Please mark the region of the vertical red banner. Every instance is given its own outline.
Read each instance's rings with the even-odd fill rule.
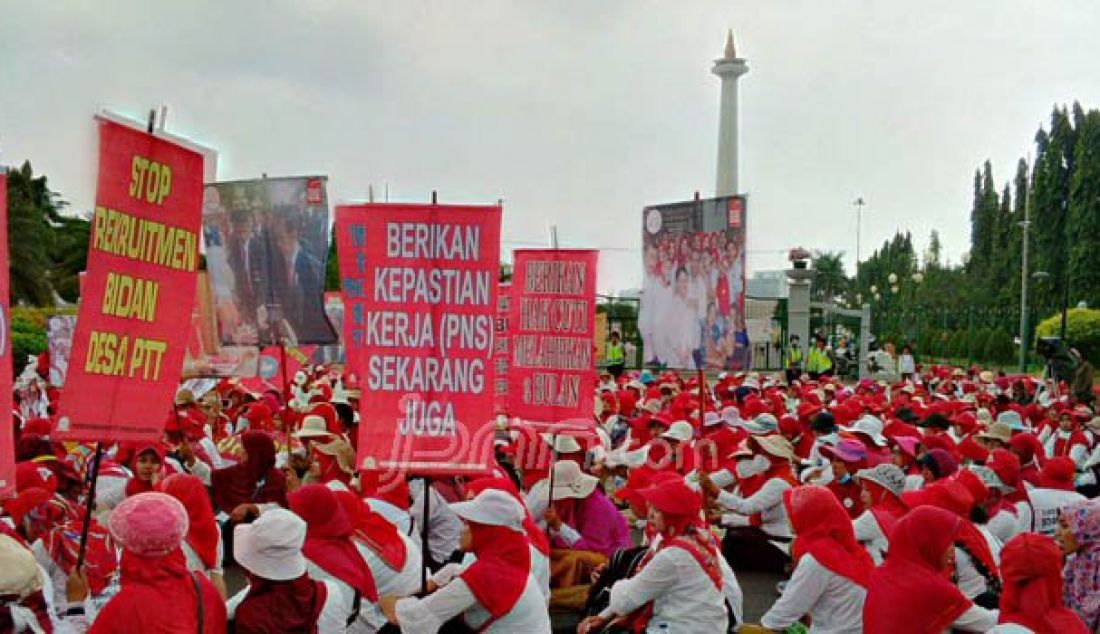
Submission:
[[[7,189],[6,175],[0,167],[0,415],[7,421],[0,429],[0,497],[7,497],[15,493],[15,463],[12,415],[13,405],[13,361],[11,350],[9,291],[10,284],[9,263]]]
[[[494,323],[497,313],[501,207],[397,204],[367,204],[337,207],[337,245],[345,308],[344,335],[348,370],[362,377],[361,417],[358,462],[361,469],[429,475],[483,473],[492,457],[494,402]]]
[[[511,354],[508,373],[510,414],[534,425],[551,430],[568,428],[589,427],[594,424],[594,390],[596,375],[593,340],[596,308],[595,303],[598,250],[516,250],[514,261],[511,315],[509,322]]]
[[[493,358],[495,373],[494,388],[495,406],[495,413],[499,415],[509,413],[509,395],[508,366],[510,358],[510,332],[509,325],[511,306],[511,283],[500,283],[498,290],[497,315],[495,326],[494,354]]]
[[[198,247],[202,203],[203,155],[139,130],[101,119],[99,124],[99,165],[95,211],[92,222],[87,269],[56,432],[58,439],[87,441],[104,440],[134,441],[159,439],[180,379],[195,296]]]

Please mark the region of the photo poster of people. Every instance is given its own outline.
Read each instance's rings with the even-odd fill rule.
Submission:
[[[203,205],[203,231],[220,343],[229,346],[252,346],[317,344],[326,345],[338,343],[336,332],[326,316],[324,301],[325,266],[329,244],[329,216],[325,176],[268,178],[211,184],[205,187]]]
[[[650,206],[643,209],[643,288],[638,325],[643,339],[646,366],[675,369],[742,370],[751,368],[751,349],[748,341],[744,310],[746,222],[746,203],[742,195]]]

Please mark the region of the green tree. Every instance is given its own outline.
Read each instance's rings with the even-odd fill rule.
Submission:
[[[812,267],[817,273],[813,283],[812,294],[816,301],[830,301],[835,297],[843,294],[847,291],[848,281],[844,271],[843,252],[824,252],[820,251],[815,253],[812,259]]]
[[[339,264],[336,246],[336,232],[335,225],[333,225],[330,235],[328,252],[326,261],[325,276],[325,291],[335,292],[342,290],[341,280],[339,268]]]
[[[1069,252],[1069,272],[1071,302],[1077,299],[1091,299],[1094,304],[1100,295],[1100,205],[1100,112],[1092,111],[1085,115],[1078,131],[1075,153],[1075,169],[1071,177],[1067,224]]]
[[[24,162],[19,169],[9,171],[7,175],[10,287],[10,299],[13,304],[27,304],[37,306],[53,306],[54,294],[49,280],[51,247],[53,243],[53,225],[62,221],[60,211],[65,204],[56,193],[50,190],[45,176],[35,176],[29,162]]]

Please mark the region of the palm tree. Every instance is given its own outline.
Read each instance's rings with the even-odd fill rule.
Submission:
[[[849,281],[844,271],[843,252],[836,252],[818,251],[813,254],[812,263],[813,269],[817,272],[813,283],[812,296],[817,301],[826,301],[830,302],[837,296],[845,293],[849,285]]]

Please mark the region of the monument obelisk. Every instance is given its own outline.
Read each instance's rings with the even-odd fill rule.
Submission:
[[[746,60],[737,56],[731,28],[728,33],[723,58],[715,60],[712,72],[721,79],[721,88],[716,188],[715,196],[727,196],[739,194],[738,184],[738,79],[748,71]]]

